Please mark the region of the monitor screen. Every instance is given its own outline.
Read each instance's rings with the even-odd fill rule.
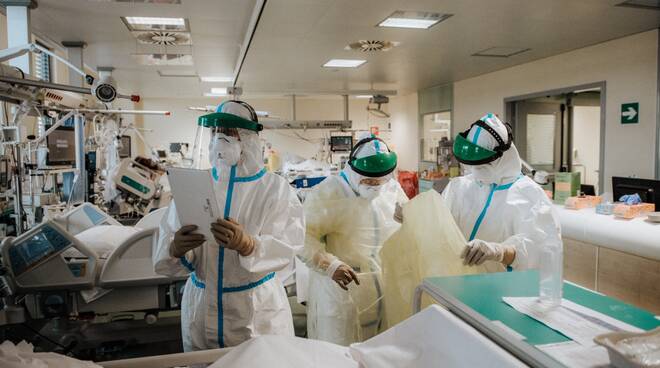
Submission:
[[[660,181],[651,179],[630,178],[620,177],[612,177],[613,197],[614,201],[618,201],[623,195],[632,194],[638,194],[643,202],[648,203],[655,203],[656,207],[656,211],[660,210]]]
[[[339,152],[344,151],[342,152],[351,151],[353,145],[352,136],[332,136],[330,141],[331,145],[331,151],[335,152]]]
[[[73,127],[59,127],[47,136],[47,144],[48,150],[47,161],[47,165],[69,165],[75,163],[75,131]]]
[[[127,158],[132,156],[131,143],[131,137],[129,136],[122,136],[121,139],[121,146],[119,150],[119,157],[122,158]]]

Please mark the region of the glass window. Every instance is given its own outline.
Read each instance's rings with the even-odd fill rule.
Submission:
[[[450,110],[445,112],[433,113],[424,115],[423,119],[422,152],[421,159],[424,161],[436,162],[438,146],[439,142],[444,139],[451,140],[451,114]]]
[[[527,129],[526,156],[527,160],[530,165],[554,165],[555,122],[556,118],[554,114],[527,114]]]
[[[35,64],[35,77],[41,81],[52,82],[51,63],[51,56],[44,53],[40,53],[36,55],[34,60]],[[39,46],[41,46],[48,49],[49,48],[38,42]]]

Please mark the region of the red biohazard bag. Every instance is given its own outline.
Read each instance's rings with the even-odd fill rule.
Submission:
[[[398,174],[398,180],[402,188],[410,200],[411,199],[416,196],[419,192],[419,185],[417,173],[412,171],[400,171]]]

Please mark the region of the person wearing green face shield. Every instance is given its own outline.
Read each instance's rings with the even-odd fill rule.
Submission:
[[[489,271],[502,271],[506,268],[518,270],[538,268],[545,260],[542,256],[546,247],[556,247],[557,253],[561,254],[562,245],[559,222],[551,203],[539,185],[521,173],[521,159],[513,141],[512,129],[493,114],[487,114],[475,123],[466,131],[457,135],[453,149],[454,155],[466,170],[467,175],[453,179],[442,193],[457,223],[468,241],[462,255],[465,265],[485,265]]]
[[[312,270],[309,277],[309,290],[307,303],[308,325],[308,337],[344,345],[364,340],[377,334],[383,315],[381,268],[379,253],[383,244],[400,226],[392,219],[397,202],[404,203],[408,199],[393,174],[397,164],[396,154],[390,151],[384,141],[372,136],[359,141],[352,150],[347,165],[338,176],[329,177],[317,186],[307,195],[304,205],[307,232],[304,251],[301,256]]]
[[[184,350],[188,351],[235,346],[253,337],[264,335],[294,335],[291,311],[283,285],[275,273],[287,267],[297,252],[303,248],[305,230],[302,206],[293,189],[284,178],[265,171],[259,134],[262,127],[253,108],[245,102],[231,100],[220,105],[218,112],[202,116],[197,123],[213,132],[209,146],[209,160],[212,167],[213,187],[221,214],[211,226],[212,239],[205,239],[204,235],[196,234],[196,224],[181,224],[176,213],[176,197],[165,213],[158,232],[158,246],[154,256],[154,264],[156,273],[173,276],[189,275],[181,304],[181,321]]]

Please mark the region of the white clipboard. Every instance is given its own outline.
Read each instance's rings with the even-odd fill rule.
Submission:
[[[167,171],[174,201],[175,201],[177,214],[181,225],[198,225],[197,232],[204,235],[208,241],[214,238],[210,230],[211,223],[222,217],[215,195],[211,174],[209,170],[204,170],[184,168],[169,168]]]

